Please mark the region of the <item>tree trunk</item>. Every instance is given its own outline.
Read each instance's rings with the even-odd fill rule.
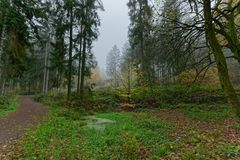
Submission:
[[[82,59],[81,66],[82,64],[81,71],[81,75],[80,90],[80,96],[83,97],[84,93],[85,74],[86,66],[86,60],[87,56],[86,58],[87,54],[86,52],[87,48],[87,25],[85,24],[84,28],[83,37],[83,44]],[[85,14],[85,21],[86,21],[85,23],[88,23],[88,8],[86,5]]]
[[[45,55],[44,60],[45,58],[44,63],[44,72],[43,87],[43,92],[46,93],[48,92],[48,88],[49,74],[49,68],[48,70],[49,62],[49,42],[46,42]]]
[[[4,79],[2,84],[2,88],[1,95],[4,95],[5,93],[5,88],[6,80]]]
[[[80,94],[80,89],[81,75],[81,64],[82,50],[82,36],[80,36],[80,49],[78,59],[78,76],[77,89],[77,93]],[[81,34],[82,34],[83,29],[83,25],[81,25],[80,35]]]
[[[221,85],[228,100],[232,106],[238,116],[240,117],[240,103],[236,93],[231,82],[229,77],[226,59],[223,52],[221,47],[216,36],[214,25],[212,21],[211,2],[212,1],[206,0],[203,1],[204,8],[204,12],[206,31],[206,35],[207,37],[212,50],[213,50],[214,55],[218,70],[219,77]]]
[[[0,80],[1,80],[3,76],[2,75],[2,59],[3,49],[4,43],[4,39],[6,35],[4,34],[6,34],[5,29],[6,31],[6,24],[5,26],[6,16],[5,18],[2,30],[0,40]]]
[[[86,41],[86,31],[84,31],[84,35],[83,39],[84,38],[83,42],[83,46],[82,59],[81,66],[82,64],[81,69],[81,75],[80,90],[80,95],[83,96],[84,92],[84,88],[85,74],[86,56],[86,44],[87,46]]]
[[[49,64],[50,66],[49,62],[50,64],[49,57],[49,41],[47,44],[48,51],[47,54],[47,61],[46,74],[46,79],[45,92],[47,93],[48,92],[49,78]]]
[[[72,43],[73,39],[72,38],[73,34],[72,36],[73,32],[73,9],[71,5],[70,12],[70,30],[69,45],[69,54],[68,69],[68,88],[67,97],[69,101],[71,97],[71,87],[72,83],[71,85],[72,81]]]
[[[43,82],[43,91],[45,94],[46,82],[47,68],[47,57],[48,51],[47,42],[46,44],[45,53],[44,57],[45,55],[44,60],[44,75],[43,79],[44,77]]]
[[[131,65],[129,59],[128,61],[128,100],[130,103],[131,91]]]
[[[229,16],[229,23],[230,37],[232,38],[232,42],[236,44],[233,45],[235,45],[234,50],[233,52],[236,59],[237,59],[240,65],[240,41],[237,34],[237,30],[235,25],[235,21],[234,19],[235,15],[233,11]]]

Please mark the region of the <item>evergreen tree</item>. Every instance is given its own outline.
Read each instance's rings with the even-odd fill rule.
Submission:
[[[111,51],[108,53],[106,61],[107,61],[106,68],[106,72],[108,77],[109,76],[113,82],[112,86],[118,87],[119,85],[119,76],[118,78],[120,63],[120,51],[116,45],[114,45]]]
[[[151,58],[150,60],[151,54],[149,44],[149,40],[151,31],[152,21],[152,10],[148,2],[148,0],[131,0],[128,2],[130,21],[131,19],[131,23],[129,27],[129,35],[130,45],[134,48],[138,48],[137,58],[138,60],[138,65],[140,65],[140,69],[139,80],[140,78],[142,84],[146,84],[144,83],[150,84],[151,82]]]

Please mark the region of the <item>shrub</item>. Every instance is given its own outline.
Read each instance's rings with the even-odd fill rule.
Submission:
[[[155,107],[164,106],[161,104],[168,105],[175,105],[179,103],[197,103],[201,104],[212,103],[226,103],[226,99],[223,94],[222,90],[214,88],[210,88],[198,86],[174,85],[175,86],[170,86],[159,88],[161,87],[149,88],[143,88],[145,87],[133,89],[131,97],[132,101],[138,105],[136,106],[143,107],[150,106]]]

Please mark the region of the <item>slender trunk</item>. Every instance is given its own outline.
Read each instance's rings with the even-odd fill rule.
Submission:
[[[59,86],[60,82],[59,84],[60,80],[60,74],[58,69],[56,72],[56,84],[57,90],[59,90]]]
[[[64,40],[64,32],[61,37],[61,48],[60,53],[61,51],[60,59],[61,65],[60,65],[58,70],[59,74],[58,85],[59,89],[63,88],[63,81],[62,83],[63,78],[64,66],[64,57],[65,53],[64,48],[65,45]]]
[[[5,88],[6,80],[4,79],[2,84],[2,88],[1,95],[4,95],[5,93]]]
[[[28,95],[30,95],[31,91],[31,85],[29,80],[28,85]]]
[[[208,38],[209,43],[214,54],[215,60],[217,65],[220,82],[225,94],[236,113],[238,117],[239,116],[240,118],[240,103],[236,93],[231,82],[229,77],[226,59],[223,52],[221,47],[217,39],[215,32],[214,25],[212,21],[211,5],[211,1],[207,0],[204,0],[203,2],[204,8],[204,12],[206,31],[206,35]]]
[[[129,60],[128,62],[128,100],[130,103],[131,91],[131,65]]]
[[[141,27],[140,36],[140,48],[141,52],[140,50],[141,54],[141,84],[144,84],[146,79],[147,79],[146,74],[146,69],[145,62],[146,60],[144,54],[144,39],[143,35],[144,31],[143,20],[143,5],[141,1],[140,4],[140,27],[141,25],[140,29]]]
[[[49,78],[49,62],[50,64],[49,57],[49,49],[48,49],[47,56],[47,60],[46,73],[46,80],[45,91],[47,94],[48,90]],[[49,47],[49,43],[47,43],[47,48],[50,48]]]
[[[84,87],[85,73],[85,69],[86,65],[85,67],[86,59],[86,33],[84,33],[83,48],[82,56],[81,69],[81,75],[80,90],[80,95],[83,96],[84,92]]]
[[[67,97],[69,101],[71,97],[71,91],[72,75],[72,42],[73,38],[72,40],[73,28],[73,11],[71,6],[70,13],[70,30],[69,45],[69,54],[68,69],[68,90]]]
[[[82,36],[80,36],[80,49],[78,59],[78,76],[77,89],[77,93],[81,94],[80,93],[80,87],[81,73],[81,64],[82,50]],[[82,24],[81,27],[80,33],[82,34],[83,28]]]
[[[82,64],[81,71],[81,76],[80,89],[80,93],[81,97],[83,97],[84,91],[84,84],[85,78],[86,62],[86,58],[87,52],[86,54],[87,44],[87,28],[86,24],[85,24],[84,28],[83,37],[83,48],[82,55],[82,59],[81,66]],[[87,20],[88,22],[88,8],[86,5],[85,13],[86,17],[84,18],[86,18],[86,22],[85,23],[88,23]]]
[[[46,82],[47,68],[47,61],[48,47],[46,43],[45,53],[44,64],[44,75],[43,79],[44,77],[43,82],[43,91],[45,94]]]
[[[4,41],[6,34],[5,36],[6,32],[5,29],[6,31],[6,26],[5,22],[7,17],[5,15],[5,18],[2,30],[0,40],[0,80],[1,80],[3,76],[2,75],[2,57],[3,51]]]
[[[46,42],[45,54],[44,67],[44,73],[43,88],[43,92],[46,93],[48,92],[48,88],[49,74],[49,68],[48,70],[49,62],[49,42]]]
[[[4,23],[2,30],[0,40],[0,61],[2,57],[3,51],[3,45],[5,36],[5,32],[6,26]],[[1,65],[1,61],[0,62],[0,67]]]
[[[136,70],[137,80],[137,84],[135,85],[140,86],[140,73],[139,64],[136,64]]]

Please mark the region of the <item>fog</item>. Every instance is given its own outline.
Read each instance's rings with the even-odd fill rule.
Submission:
[[[101,21],[101,26],[99,30],[100,31],[100,35],[98,39],[94,44],[94,46],[93,50],[95,55],[98,62],[98,66],[102,69],[100,70],[105,70],[106,58],[106,57],[108,53],[115,44],[116,44],[121,51],[122,47],[127,40],[128,31],[128,27],[130,22],[128,15],[128,9],[127,4],[128,0],[102,0],[104,5],[105,11],[103,12],[99,12],[100,17]]]

